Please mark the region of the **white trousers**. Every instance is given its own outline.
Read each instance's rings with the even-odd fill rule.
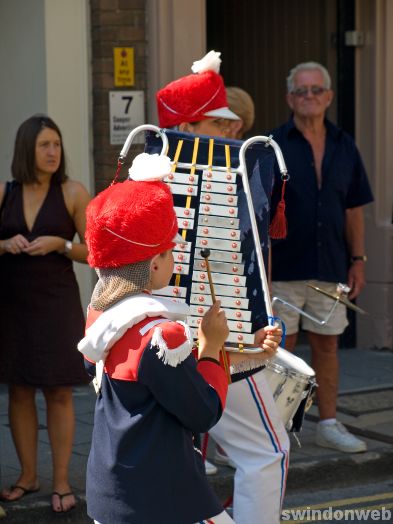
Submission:
[[[230,516],[225,512],[223,512],[218,515],[207,520],[201,521],[194,524],[229,524],[234,523],[234,522]],[[94,521],[95,524],[101,524],[97,521]]]
[[[279,524],[288,468],[289,450],[289,439],[262,370],[251,376],[229,386],[226,406],[220,421],[209,432],[214,439],[225,451],[236,466],[234,482],[234,520],[236,524]]]

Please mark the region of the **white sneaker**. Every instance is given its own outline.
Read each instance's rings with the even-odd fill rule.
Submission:
[[[212,475],[216,474],[218,470],[216,466],[211,463],[207,460],[205,460],[205,469],[206,475]]]
[[[343,424],[337,421],[336,423],[329,425],[317,424],[316,437],[315,441],[317,445],[328,448],[337,449],[343,452],[354,453],[365,452],[367,449],[367,444],[350,433],[348,431]]]
[[[236,470],[236,466],[232,460],[225,454],[221,453],[216,449],[214,457],[214,462],[220,465],[222,465],[230,467]]]

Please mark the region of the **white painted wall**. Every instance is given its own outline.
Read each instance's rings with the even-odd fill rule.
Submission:
[[[10,168],[12,157],[14,141],[17,129],[22,122],[33,114],[40,112],[46,112],[46,74],[44,12],[44,0],[0,0],[0,165],[0,181],[10,180]]]
[[[356,49],[356,140],[362,154],[373,189],[375,201],[372,205],[366,206],[366,249],[368,256],[366,267],[367,285],[359,297],[357,304],[368,312],[368,316],[357,315],[357,331],[358,345],[364,347],[393,348],[393,147],[393,103],[391,95],[393,88],[393,34],[391,28],[393,17],[393,2],[389,0],[357,0],[356,6],[357,20],[357,28],[365,33],[365,45]]]
[[[202,57],[206,52],[206,9],[205,0],[147,0],[148,62],[148,82],[147,105],[148,123],[154,124],[158,123],[155,94],[162,87],[168,83],[180,77],[191,73],[191,66],[194,61]]]
[[[67,157],[68,173],[71,178],[81,181],[92,194],[93,189],[92,130],[90,72],[90,43],[89,0],[44,0],[45,8],[45,47],[47,102],[47,112],[56,121],[62,132]],[[91,294],[93,278],[91,269],[86,265],[73,263],[77,275],[81,293],[83,305],[87,307]]]
[[[0,180],[10,179],[10,167],[16,130],[25,119],[38,112],[47,113],[59,126],[62,131],[67,158],[68,172],[71,178],[81,181],[91,193],[93,187],[91,117],[90,103],[91,99],[90,78],[90,43],[89,0],[0,0]],[[85,265],[75,264],[83,302],[86,307],[91,294],[92,284],[92,271]]]

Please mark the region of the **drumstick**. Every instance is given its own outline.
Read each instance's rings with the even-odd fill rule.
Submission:
[[[216,301],[215,292],[212,278],[210,268],[208,257],[210,256],[210,250],[206,248],[200,251],[201,256],[204,258],[206,265],[206,269],[208,277],[209,285],[213,304]],[[221,350],[222,357],[224,369],[227,376],[228,384],[231,384],[231,377],[228,360],[226,352],[224,347],[222,347]]]

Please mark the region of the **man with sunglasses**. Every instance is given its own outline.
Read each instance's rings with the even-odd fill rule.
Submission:
[[[271,133],[281,147],[291,178],[285,189],[285,206],[287,222],[287,234],[285,239],[272,241],[272,284],[273,294],[298,307],[317,319],[326,319],[334,301],[306,285],[311,284],[335,293],[338,283],[346,283],[350,288],[349,299],[356,299],[365,284],[364,266],[366,261],[364,241],[364,225],[363,206],[373,200],[366,173],[360,155],[352,138],[328,120],[325,115],[333,99],[330,76],[324,66],[314,62],[306,62],[293,67],[287,79],[287,102],[292,112],[290,120]],[[338,337],[348,324],[345,306],[340,303],[326,325],[321,325],[276,302],[275,311],[285,323],[287,332],[286,349],[294,350],[300,325],[306,331],[312,354],[312,365],[316,372],[318,405],[320,417],[316,433],[316,444],[350,453],[364,452],[367,448],[366,443],[349,433],[343,425],[336,420],[336,408],[339,372],[338,359]],[[281,197],[282,183],[278,172],[272,202],[273,213]]]

